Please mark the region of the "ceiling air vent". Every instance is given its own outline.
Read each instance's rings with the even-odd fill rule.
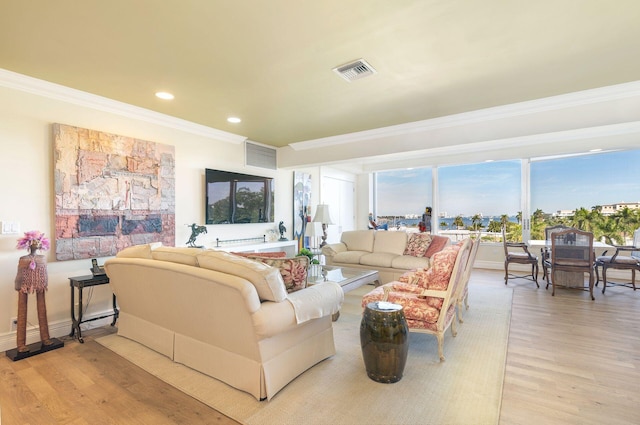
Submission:
[[[339,66],[332,70],[349,82],[358,79],[371,75],[377,72],[373,67],[364,60],[360,59],[353,62]]]
[[[247,140],[245,143],[245,159],[246,165],[276,170],[277,168],[277,156],[275,148],[254,143]]]

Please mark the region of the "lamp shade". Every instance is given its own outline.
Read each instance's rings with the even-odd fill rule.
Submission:
[[[325,224],[333,224],[329,212],[329,206],[326,204],[319,204],[317,206],[315,215],[313,219],[313,222],[317,222]]]
[[[323,232],[321,227],[321,223],[313,222],[307,224],[306,229],[306,236],[313,237],[319,237],[323,235]]]

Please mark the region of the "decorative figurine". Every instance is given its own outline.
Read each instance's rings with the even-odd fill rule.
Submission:
[[[207,233],[207,229],[206,226],[200,225],[202,226],[198,226],[194,223],[190,225],[186,225],[191,227],[192,231],[191,235],[187,243],[190,247],[203,248],[203,246],[196,246],[195,243],[197,237],[202,233]]]
[[[17,348],[13,350],[8,350],[6,354],[15,361],[43,352],[62,347],[64,343],[54,338],[50,338],[46,308],[45,293],[48,287],[48,279],[46,259],[44,255],[38,255],[37,250],[47,250],[50,246],[49,240],[40,231],[28,231],[18,240],[17,249],[28,249],[29,255],[20,257],[15,282],[15,288],[18,293],[17,338]],[[26,345],[26,330],[28,295],[35,293],[37,298],[37,311],[41,344]]]
[[[284,236],[285,231],[286,233],[286,228],[283,221],[280,221],[279,224],[278,228],[279,228],[280,237],[279,241],[287,241],[287,240]]]

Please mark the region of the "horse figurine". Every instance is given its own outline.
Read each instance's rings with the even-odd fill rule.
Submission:
[[[194,223],[190,225],[186,225],[191,227],[192,231],[191,235],[187,243],[190,247],[197,247],[201,248],[201,246],[196,246],[195,243],[197,237],[202,233],[207,233],[207,229],[205,225],[198,226]]]

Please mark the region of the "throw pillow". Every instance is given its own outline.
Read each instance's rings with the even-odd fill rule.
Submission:
[[[423,257],[424,256],[432,241],[432,237],[430,234],[422,233],[411,233],[408,240],[407,245],[404,252],[404,255],[407,255],[419,257]]]
[[[246,279],[254,285],[261,301],[266,301],[283,302],[287,297],[287,293],[281,275],[277,269],[252,259],[238,256],[222,251],[204,251],[198,257],[198,263],[201,268],[210,269],[237,276]]]
[[[432,240],[429,246],[424,255],[425,257],[430,258],[436,253],[442,250],[446,246],[450,243],[450,239],[446,236],[432,235]]]
[[[307,284],[308,269],[309,263],[309,258],[305,256],[301,256],[290,258],[273,258],[267,257],[255,256],[250,258],[254,259],[268,265],[279,269],[281,275],[288,293],[291,293],[306,288]]]

